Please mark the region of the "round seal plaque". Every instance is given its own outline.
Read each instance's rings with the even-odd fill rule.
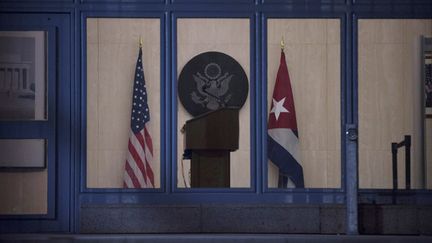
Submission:
[[[248,79],[241,65],[233,58],[223,53],[217,52],[205,52],[193,57],[183,68],[178,79],[178,93],[180,101],[185,108],[193,117],[204,113],[226,107],[234,107],[241,108],[245,103],[248,93]]]

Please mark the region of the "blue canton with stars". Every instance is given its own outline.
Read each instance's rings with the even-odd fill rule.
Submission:
[[[144,127],[146,122],[150,121],[150,114],[148,105],[147,100],[147,92],[146,90],[144,74],[142,62],[142,48],[139,49],[139,54],[136,66],[134,81],[133,94],[132,103],[131,126],[132,132],[136,133],[140,132]]]

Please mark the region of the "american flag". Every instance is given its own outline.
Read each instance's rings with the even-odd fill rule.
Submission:
[[[135,72],[132,102],[131,123],[131,131],[128,143],[128,152],[125,165],[124,182],[124,188],[154,188],[153,157],[153,152],[152,139],[149,133],[148,126],[150,119],[150,113],[147,101],[147,95],[142,60],[142,50],[140,46]]]

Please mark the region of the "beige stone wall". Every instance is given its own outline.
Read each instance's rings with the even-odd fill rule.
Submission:
[[[185,64],[193,57],[203,52],[212,51],[216,51],[225,53],[229,55],[239,62],[249,79],[250,77],[250,26],[249,19],[178,19],[177,24],[177,75],[179,75]],[[245,104],[240,111],[240,128],[239,149],[231,154],[231,187],[250,187],[250,167],[251,163],[250,156],[250,98],[248,97]],[[179,131],[187,120],[192,118],[185,110],[178,99],[177,133],[178,131],[177,150],[178,170],[177,175],[179,179],[177,185],[184,188],[183,177],[181,171],[182,165],[181,161],[183,150],[183,137]],[[188,171],[190,164],[185,160],[183,168]],[[187,172],[185,172],[186,181],[188,180]]]
[[[426,119],[425,126],[425,147],[426,167],[426,183],[427,189],[432,189],[432,119],[428,118],[430,119]]]
[[[424,173],[421,169],[421,118],[420,88],[422,84],[420,76],[420,35],[432,36],[432,20],[399,20],[359,20],[358,54],[359,102],[359,178],[360,188],[392,188],[391,143],[402,141],[404,135],[412,135],[412,141],[411,160],[412,158],[411,181],[413,188],[423,188],[422,181]],[[403,149],[398,152],[398,176],[399,188],[405,188],[405,170],[404,161],[405,155]]]
[[[340,58],[340,21],[336,19],[269,19],[267,23],[268,30],[267,83],[267,96],[268,114],[272,99],[273,90],[280,59],[280,41],[284,36],[285,44],[285,54],[292,86],[298,126],[301,155],[301,162],[304,173],[305,188],[339,188],[341,184],[341,178],[340,107],[340,87],[341,83]],[[268,187],[277,187],[278,168],[269,161],[268,182]]]
[[[47,169],[42,170],[21,172],[0,172],[0,214],[47,214]]]
[[[151,119],[150,126],[150,131],[153,140],[154,156],[154,169],[156,187],[160,187],[160,84],[161,80],[160,73],[160,19],[144,18],[127,19],[123,18],[88,18],[87,23],[87,130],[87,187],[94,188],[121,188],[123,184],[123,175],[126,156],[128,139],[130,131],[131,98],[135,68],[138,52],[138,46],[140,35],[143,40],[143,63],[146,82]]]

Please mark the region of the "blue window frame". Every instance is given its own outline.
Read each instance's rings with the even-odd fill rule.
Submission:
[[[17,215],[0,215],[0,232],[7,232],[11,230],[19,232],[31,232],[39,229],[48,231],[53,230],[67,231],[69,227],[70,182],[70,141],[71,137],[70,128],[70,97],[71,65],[69,52],[70,46],[69,19],[67,15],[53,14],[44,15],[40,14],[0,14],[0,30],[15,31],[44,31],[46,35],[46,58],[47,72],[46,77],[47,103],[46,107],[47,113],[46,120],[24,121],[0,121],[0,139],[45,139],[47,143],[47,214]]]
[[[431,15],[432,7],[430,2],[424,1],[419,1],[410,6],[409,1],[404,1],[405,6],[399,6],[391,9],[391,11],[385,11],[389,6],[384,3],[374,3],[375,6],[380,6],[376,8],[376,12],[366,11],[353,14],[353,35],[357,38],[353,38],[353,66],[358,67],[358,30],[358,20],[367,19],[431,19]],[[428,205],[432,204],[432,194],[430,189],[423,188],[425,189],[411,189],[407,190],[403,189],[359,189],[359,203],[366,204],[417,204]],[[353,113],[353,118],[356,124],[358,124],[358,81],[359,83],[358,68],[353,68],[353,90],[355,98],[353,100],[353,111],[357,111]],[[359,4],[363,4],[367,5],[371,1],[365,0],[357,0]]]
[[[171,131],[172,135],[171,146],[172,156],[171,163],[173,172],[170,190],[176,193],[219,193],[223,192],[228,193],[248,193],[258,192],[254,178],[260,177],[256,168],[259,149],[257,149],[256,130],[258,118],[259,116],[256,110],[258,106],[258,97],[256,87],[256,75],[257,65],[255,51],[256,53],[256,32],[258,31],[259,23],[252,13],[247,13],[235,12],[222,14],[215,12],[178,12],[173,14],[171,20],[172,26],[171,71],[171,91],[173,95],[171,97],[172,116]],[[203,18],[215,19],[232,18],[245,19],[249,19],[250,34],[249,32],[250,43],[249,50],[250,54],[250,58],[249,62],[250,66],[249,80],[250,84],[249,94],[250,100],[250,145],[251,149],[250,158],[250,188],[177,188],[177,177],[177,162],[179,158],[177,158],[177,143],[178,139],[177,126],[177,112],[179,104],[177,101],[177,79],[178,75],[177,70],[177,20],[182,18],[186,19]]]
[[[266,108],[266,83],[261,80],[266,80],[266,66],[264,61],[266,57],[266,37],[262,36],[265,31],[265,22],[268,17],[285,18],[337,18],[341,20],[341,33],[344,33],[343,27],[345,14],[341,13],[317,13],[312,15],[303,13],[289,14],[279,11],[274,11],[266,13],[256,13],[250,10],[244,12],[244,5],[230,6],[228,11],[222,11],[229,6],[218,6],[220,8],[209,10],[207,4],[203,6],[204,10],[182,11],[186,5],[180,5],[178,11],[174,11],[169,15],[162,16],[152,12],[138,11],[125,11],[120,13],[108,11],[83,11],[81,18],[81,24],[82,32],[80,40],[81,44],[80,52],[81,68],[81,104],[81,147],[80,174],[80,183],[79,204],[108,203],[164,203],[172,204],[218,202],[224,203],[231,202],[275,202],[298,203],[344,203],[344,187],[337,189],[311,189],[301,190],[297,189],[275,190],[269,189],[263,182],[266,177],[262,163],[266,156],[264,152],[266,135],[263,128],[266,122],[261,115]],[[161,124],[162,147],[165,147],[163,151],[173,151],[160,161],[166,163],[161,166],[161,189],[100,189],[86,188],[85,153],[85,117],[85,92],[86,60],[85,56],[86,26],[86,19],[91,17],[141,18],[156,17],[161,17],[161,49],[162,68],[161,95],[162,112],[165,116],[166,124]],[[205,188],[177,188],[177,134],[176,130],[177,122],[177,23],[178,18],[245,18],[250,20],[250,84],[251,112],[250,116],[251,126],[251,165],[250,188],[231,188],[227,189]],[[79,211],[80,205],[75,210]]]
[[[78,74],[81,79],[81,93],[79,98],[80,102],[80,125],[80,161],[78,170],[79,172],[79,192],[86,193],[110,192],[111,193],[125,192],[132,193],[142,192],[142,190],[136,189],[121,189],[115,188],[105,189],[87,188],[87,181],[86,157],[87,143],[86,136],[87,132],[86,127],[87,107],[86,95],[87,73],[87,48],[86,44],[87,32],[87,28],[86,24],[88,18],[156,18],[160,20],[160,45],[161,49],[160,56],[161,63],[160,84],[160,103],[161,121],[160,128],[161,144],[160,161],[161,165],[160,169],[161,187],[153,189],[154,188],[145,189],[146,193],[164,192],[166,185],[166,176],[167,170],[165,162],[168,158],[166,151],[167,135],[167,118],[169,114],[167,114],[167,105],[169,97],[169,90],[165,88],[167,86],[165,78],[167,74],[165,68],[166,50],[165,46],[167,46],[164,35],[166,26],[165,25],[165,19],[163,14],[154,12],[134,11],[122,13],[104,12],[92,12],[83,11],[81,14],[81,20],[80,24],[82,31],[80,37],[79,45],[77,48],[77,55],[81,58],[80,67],[82,71]]]
[[[47,183],[48,189],[47,214],[33,215],[26,215],[26,217],[35,218],[44,218],[53,219],[55,216],[55,176],[56,164],[55,162],[56,158],[55,154],[56,138],[56,78],[55,69],[48,67],[55,66],[56,58],[55,42],[56,43],[55,31],[54,27],[44,26],[37,27],[33,26],[11,26],[6,24],[5,26],[1,26],[1,31],[44,31],[46,34],[46,40],[47,52],[46,59],[47,71],[45,84],[47,92],[46,111],[46,120],[23,121],[19,120],[13,121],[0,121],[0,137],[3,139],[44,139],[47,145],[46,152],[46,163],[48,178]],[[10,215],[2,217],[13,218],[19,218],[23,216]]]
[[[219,202],[263,202],[267,201],[278,202],[315,203],[344,203],[346,192],[346,150],[347,143],[342,141],[341,189],[308,189],[302,190],[296,189],[276,190],[270,189],[262,182],[266,180],[266,175],[261,171],[267,167],[260,162],[266,158],[265,150],[266,118],[259,115],[268,108],[264,101],[266,97],[266,84],[255,77],[266,80],[266,29],[265,24],[268,18],[340,18],[341,28],[341,132],[349,129],[356,129],[356,84],[352,81],[355,74],[356,63],[353,59],[353,52],[356,40],[351,34],[356,20],[353,14],[364,6],[370,7],[370,4],[340,1],[324,1],[311,3],[303,1],[267,1],[252,3],[248,1],[236,1],[229,5],[225,5],[223,1],[214,1],[198,4],[193,0],[175,0],[166,3],[168,9],[161,5],[130,4],[126,6],[125,11],[110,11],[110,5],[88,0],[91,5],[83,5],[93,7],[97,10],[83,9],[80,24],[82,30],[80,41],[83,48],[79,54],[83,57],[85,52],[85,22],[87,17],[161,17],[161,50],[162,80],[161,87],[164,91],[161,98],[166,124],[160,124],[164,129],[160,135],[166,140],[161,144],[165,151],[174,151],[166,155],[161,168],[161,188],[156,190],[91,189],[85,187],[85,157],[81,152],[80,185],[80,203],[84,204],[93,203],[164,203]],[[184,189],[176,188],[177,174],[176,155],[177,141],[176,124],[177,120],[176,77],[177,70],[176,57],[176,24],[178,18],[249,18],[251,22],[251,65],[256,70],[250,73],[251,77],[251,95],[255,96],[251,102],[252,106],[251,120],[253,124],[251,144],[257,149],[252,155],[251,180],[251,188],[241,189]],[[85,127],[82,122],[81,139],[81,151],[85,151]],[[85,80],[85,58],[81,58],[81,70],[78,74]],[[81,111],[85,110],[85,99],[81,97]],[[345,141],[346,136],[342,132],[340,140]],[[143,11],[132,10],[132,6]],[[147,12],[152,8],[156,12]],[[81,116],[85,116],[85,112],[81,112]],[[383,9],[388,9],[390,3]],[[117,1],[107,1],[112,3]],[[150,193],[151,197],[146,196]]]
[[[344,61],[346,58],[346,51],[344,47],[346,45],[345,32],[345,26],[346,22],[345,15],[340,13],[329,13],[313,15],[295,14],[287,14],[276,12],[267,12],[262,15],[263,26],[267,26],[268,19],[323,19],[338,19],[340,22],[340,41],[341,65],[340,81],[341,91],[343,91],[346,86],[347,78],[346,65]],[[279,188],[269,188],[266,182],[268,181],[267,173],[263,174],[263,188],[264,192],[279,193],[289,193],[296,197],[295,194],[314,193],[322,197],[321,202],[334,203],[342,203],[343,199],[338,196],[345,194],[345,176],[344,149],[341,149],[341,187],[329,189],[307,188],[302,189],[298,188],[287,188],[283,189]],[[260,88],[262,100],[261,105],[261,114],[265,114],[269,109],[267,106],[267,62],[267,28],[263,28],[261,36],[262,45],[261,68],[262,73],[261,78],[263,81]],[[260,116],[262,125],[261,134],[262,138],[261,151],[262,171],[267,172],[268,168],[268,163],[263,162],[267,160],[267,116]],[[347,93],[341,92],[340,96],[341,116],[340,126],[341,130],[341,142],[345,137],[342,131],[343,131],[347,120],[346,113],[346,105]]]

